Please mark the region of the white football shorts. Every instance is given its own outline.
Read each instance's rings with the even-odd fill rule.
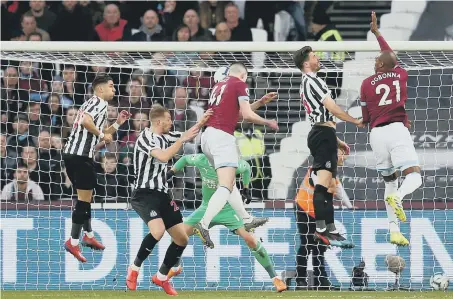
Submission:
[[[382,127],[376,127],[371,130],[370,137],[370,142],[376,161],[376,169],[384,176],[392,175],[398,168],[401,172],[410,167],[419,166],[419,161],[409,130],[400,122],[396,122]]]
[[[216,169],[223,167],[233,167],[237,168],[239,161],[239,156],[237,147],[236,143],[236,139],[234,136],[223,131],[212,127],[208,127],[202,135],[201,140],[201,144],[202,150],[208,159],[211,165]]]

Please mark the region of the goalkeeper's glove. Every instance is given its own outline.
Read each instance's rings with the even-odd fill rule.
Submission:
[[[169,170],[168,172],[167,170],[166,179],[167,182],[170,181],[175,174],[175,171],[173,170]]]
[[[241,191],[242,198],[245,203],[245,204],[249,204],[251,201],[252,200],[251,191],[249,188],[243,188]]]

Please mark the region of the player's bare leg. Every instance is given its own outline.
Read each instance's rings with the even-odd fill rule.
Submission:
[[[205,214],[198,225],[195,227],[197,230],[204,244],[210,248],[214,248],[214,244],[210,238],[209,231],[209,226],[212,220],[223,208],[229,199],[234,185],[236,174],[236,167],[221,167],[216,170],[218,178],[219,186],[216,191],[212,196],[208,204]]]
[[[165,232],[165,226],[161,218],[157,218],[152,220],[148,222],[149,233],[145,236],[141,244],[140,248],[134,261],[128,268],[126,282],[126,284],[129,290],[135,290],[137,286],[137,278],[139,274],[140,268],[143,262],[150,254],[154,248],[156,244],[160,241]]]
[[[409,245],[409,241],[405,237],[400,231],[399,225],[399,221],[393,209],[386,200],[385,203],[389,225],[390,239],[390,243],[394,244],[398,246],[405,246]],[[390,195],[396,193],[398,189],[398,181],[396,173],[386,176],[382,175],[385,183],[385,189],[384,198],[386,198]]]
[[[169,280],[168,274],[174,265],[179,265],[180,259],[188,243],[188,236],[186,232],[186,227],[183,223],[179,223],[168,229],[167,231],[172,238],[172,242],[168,248],[163,262],[159,270],[152,278],[152,282],[157,285],[163,288],[166,293],[174,296],[178,294],[171,284]]]
[[[83,227],[86,231],[83,240],[82,245],[86,245],[95,249],[103,250],[105,247],[99,242],[95,239],[91,227],[91,208],[92,190],[84,190],[78,189],[77,191],[78,199],[75,205],[74,209],[72,213],[72,219],[71,238],[66,241],[64,245],[65,250],[72,254],[73,256],[81,262],[85,262],[87,261],[80,251],[79,240],[82,228]]]

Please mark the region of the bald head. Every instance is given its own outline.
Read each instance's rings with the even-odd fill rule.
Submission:
[[[394,68],[396,66],[397,62],[397,60],[395,54],[391,51],[382,51],[378,59],[381,65],[381,68],[389,70]]]
[[[240,63],[235,63],[230,66],[229,75],[230,76],[236,77],[240,79],[245,82],[247,79],[247,69],[244,64]]]

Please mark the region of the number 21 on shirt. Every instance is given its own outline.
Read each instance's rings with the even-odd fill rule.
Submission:
[[[220,91],[219,89],[219,85],[216,85],[212,91],[210,97],[209,101],[209,105],[217,105],[219,104],[222,98],[222,96],[226,87],[226,84],[225,84],[220,87]]]
[[[375,91],[377,95],[380,95],[383,91],[383,94],[379,102],[378,106],[383,106],[392,104],[392,99],[388,99],[389,93],[390,95],[391,88],[389,85],[385,84],[380,84],[376,87]],[[400,102],[400,84],[399,80],[394,80],[392,83],[396,90],[396,102]]]

